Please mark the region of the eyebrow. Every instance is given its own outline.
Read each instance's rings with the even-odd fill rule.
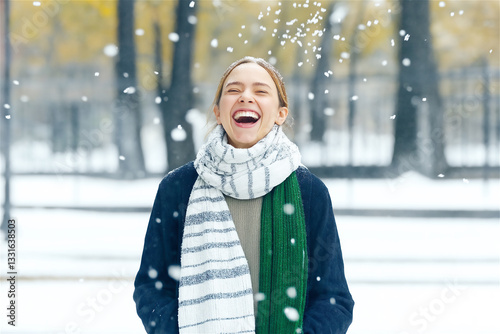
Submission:
[[[233,85],[243,86],[244,85],[243,83],[238,81],[233,81],[235,82],[230,82],[225,85],[225,87],[227,87]],[[271,88],[272,87],[263,82],[256,82],[251,85],[253,86],[264,86],[269,88],[270,90]]]

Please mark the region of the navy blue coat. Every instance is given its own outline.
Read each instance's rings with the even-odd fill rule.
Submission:
[[[148,333],[178,333],[178,281],[168,275],[176,276],[174,272],[180,268],[180,252],[186,209],[191,190],[198,175],[192,162],[171,172],[161,181],[152,210],[145,238],[145,242],[140,267],[135,280],[135,290],[133,296],[136,303],[137,311]],[[296,172],[301,191],[305,215],[309,264],[306,301],[303,325],[304,333],[313,334],[345,333],[351,323],[354,302],[349,291],[345,277],[342,254],[330,197],[327,189],[323,182],[302,166]]]

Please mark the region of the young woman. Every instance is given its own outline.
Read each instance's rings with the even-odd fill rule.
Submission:
[[[284,134],[281,127],[288,115],[288,101],[282,77],[273,66],[260,58],[245,57],[229,66],[220,81],[213,104],[213,110],[217,123],[194,161],[171,172],[160,183],[147,229],[141,264],[135,282],[134,298],[138,313],[148,333],[318,333],[345,333],[352,321],[353,301],[346,282],[340,245],[328,190],[322,182],[301,165],[301,157],[297,147]]]

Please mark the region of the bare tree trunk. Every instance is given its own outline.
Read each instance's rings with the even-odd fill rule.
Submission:
[[[315,95],[311,105],[311,120],[312,130],[310,135],[311,141],[322,142],[326,129],[326,119],[325,110],[327,106],[327,100],[324,92],[328,78],[325,74],[330,70],[330,65],[329,60],[331,55],[333,42],[333,27],[330,18],[333,12],[334,4],[331,4],[327,13],[325,23],[325,27],[321,42],[321,58],[318,59],[315,72],[311,86],[311,92]]]
[[[119,52],[116,64],[117,104],[115,134],[116,141],[120,157],[119,162],[119,170],[125,177],[135,177],[143,175],[145,172],[144,156],[141,144],[141,133],[142,121],[140,105],[139,92],[137,85],[136,64],[136,51],[134,39],[134,0],[118,0],[118,42]]]
[[[418,170],[430,176],[435,176],[446,168],[446,160],[444,154],[444,125],[442,104],[439,92],[439,86],[437,70],[434,58],[430,28],[429,0],[400,0],[402,8],[400,26],[399,30],[404,32],[402,37],[399,55],[399,84],[396,108],[395,138],[392,165],[399,173],[409,170]],[[421,122],[427,129],[421,139],[417,135],[419,128],[419,117],[424,109],[428,111],[428,118]]]
[[[351,47],[350,54],[349,68],[348,83],[348,95],[349,103],[348,122],[349,140],[348,144],[349,160],[348,159],[350,166],[354,165],[354,123],[357,112],[357,99],[354,98],[356,91],[357,69],[358,61],[361,51],[356,44],[359,34],[358,24],[355,24],[350,43]],[[366,5],[362,3],[358,13],[356,23],[362,22],[365,12]]]
[[[308,121],[305,119],[302,108],[303,106],[304,96],[302,88],[302,82],[304,82],[304,75],[300,67],[295,67],[291,79],[291,81],[293,89],[292,100],[290,101],[292,110],[291,109],[288,117],[292,117],[292,121],[291,124],[294,128],[295,141],[299,146],[307,140],[309,136],[309,132],[305,133],[304,128],[305,128],[304,123]],[[303,58],[303,52],[301,48],[296,48],[296,56],[295,54],[296,63],[302,62]]]
[[[176,32],[178,36],[178,40],[174,47],[173,63],[171,80],[169,90],[165,89],[162,85],[161,76],[159,79],[159,91],[161,98],[160,106],[163,118],[163,122],[164,134],[167,148],[168,170],[172,170],[194,159],[195,154],[192,125],[186,120],[186,115],[193,105],[193,87],[191,79],[191,69],[193,53],[193,48],[195,32],[195,25],[191,23],[189,18],[195,15],[196,5],[194,1],[189,1],[179,0],[177,5],[176,16]],[[156,48],[157,69],[161,70],[161,35],[157,27]]]

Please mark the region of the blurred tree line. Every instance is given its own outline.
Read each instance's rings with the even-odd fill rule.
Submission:
[[[161,117],[169,171],[194,158],[193,127],[185,115],[194,108],[208,110],[219,76],[231,62],[246,55],[265,58],[278,67],[287,81],[292,105],[297,106],[294,116],[298,125],[309,124],[307,140],[323,142],[331,108],[326,87],[339,78],[346,78],[349,100],[346,119],[351,153],[355,125],[360,109],[357,93],[360,78],[385,73],[396,76],[399,87],[395,95],[393,156],[391,164],[396,173],[416,170],[435,176],[446,168],[443,112],[438,75],[438,71],[472,65],[487,57],[492,67],[498,68],[499,3],[494,1],[436,1],[422,0],[362,1],[197,1],[125,0],[103,1],[84,0],[74,1],[51,0],[47,1],[16,1],[12,3],[10,40],[14,56],[11,73],[22,83],[21,101],[31,103],[27,117],[35,129],[38,123],[50,124],[54,144],[60,140],[64,125],[70,124],[71,134],[81,133],[81,122],[93,122],[98,132],[86,134],[93,146],[98,146],[104,136],[112,135],[120,170],[124,175],[139,176],[146,172],[141,134],[143,130],[144,112],[141,107],[146,99],[153,100]],[[431,128],[422,140],[419,116],[420,101],[427,102],[427,122]],[[84,120],[91,111],[88,102],[93,102],[92,107],[107,110],[96,120]],[[308,95],[308,113],[299,112],[298,95]],[[79,144],[76,138],[72,143],[53,145],[52,150],[76,149]],[[50,103],[50,118],[35,106]]]

